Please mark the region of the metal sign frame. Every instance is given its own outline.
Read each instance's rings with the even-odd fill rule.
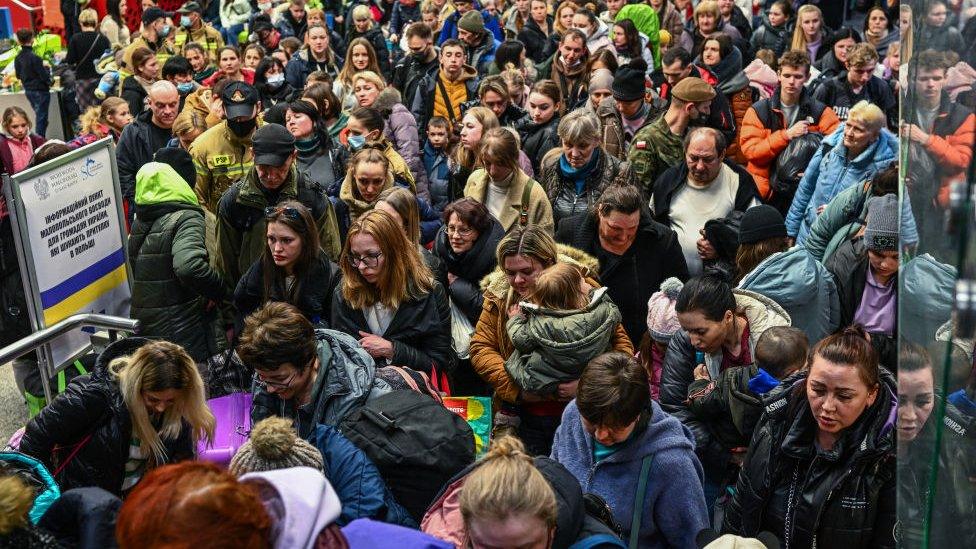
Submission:
[[[131,294],[132,287],[131,268],[128,255],[125,219],[114,142],[110,136],[77,149],[37,166],[25,170],[14,175],[3,175],[3,191],[6,198],[13,231],[14,241],[32,328],[35,332],[48,327],[45,323],[36,266],[33,260],[34,252],[28,230],[20,186],[26,181],[31,180],[95,153],[102,149],[107,149],[110,160],[110,171],[120,234],[126,270],[126,283]],[[79,356],[91,350],[91,344],[63,364],[53,364],[54,355],[50,343],[38,348],[38,363],[41,370],[46,394],[49,390],[47,381]],[[50,399],[52,395],[48,394],[46,398]]]

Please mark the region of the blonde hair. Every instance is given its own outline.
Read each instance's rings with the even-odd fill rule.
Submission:
[[[527,300],[543,308],[558,310],[570,310],[584,308],[587,303],[581,291],[580,283],[585,277],[579,268],[569,263],[557,263],[545,269],[537,276],[534,288]]]
[[[412,243],[419,245],[421,237],[419,211],[417,204],[417,197],[408,189],[401,187],[394,187],[382,191],[377,202],[383,202],[389,205],[401,217],[404,227],[405,234]]]
[[[180,137],[193,130],[200,130],[202,133],[208,129],[205,117],[198,111],[191,109],[184,109],[175,119],[172,127],[172,131],[175,136]]]
[[[466,479],[459,498],[459,504],[466,531],[470,529],[472,522],[477,519],[502,520],[512,516],[530,516],[543,521],[550,530],[556,527],[558,506],[553,488],[534,464],[532,457],[527,454],[521,441],[511,435],[494,440],[488,452]]]
[[[823,29],[823,16],[820,8],[812,4],[807,4],[800,7],[796,14],[795,23],[795,27],[790,45],[789,50],[797,50],[809,53],[807,47],[808,43],[804,32],[800,24],[804,15],[811,13],[815,13],[820,17],[821,25],[820,33],[821,37],[821,43],[825,42],[825,33]]]
[[[571,9],[574,15],[581,7],[575,2],[571,0],[565,0],[556,6],[552,13],[553,17],[553,29],[559,36],[563,36],[568,29],[562,26],[559,15],[565,9]]]
[[[375,50],[368,40],[362,37],[359,37],[352,40],[349,44],[346,51],[346,57],[342,68],[337,75],[336,79],[344,84],[351,91],[354,81],[364,72],[370,71],[379,78],[382,83],[381,89],[386,87],[386,84],[379,75],[380,71],[377,54]],[[369,60],[367,64],[367,68],[362,72],[358,72],[351,62],[352,53],[355,46],[362,46],[366,48]]]
[[[504,270],[504,262],[505,258],[517,255],[521,255],[535,259],[541,263],[543,267],[549,267],[557,262],[558,251],[556,243],[552,235],[541,226],[529,224],[524,226],[519,225],[513,228],[499,243],[496,249],[496,259],[498,267]],[[518,300],[515,292],[510,286],[506,299],[506,307],[513,304]]]
[[[390,188],[394,183],[394,177],[389,160],[381,149],[373,147],[367,147],[357,152],[349,162],[348,167],[343,185],[348,185],[353,197],[359,200],[364,200],[358,189],[357,183],[355,177],[361,164],[374,163],[383,165],[385,173],[384,189]]]
[[[33,129],[33,126],[25,110],[18,106],[12,106],[7,108],[3,111],[2,118],[2,128],[9,133],[9,127],[16,117],[22,117],[27,123],[29,128]]]
[[[95,9],[87,8],[79,12],[78,19],[80,26],[93,28],[98,26],[98,15]]]
[[[717,20],[717,25],[721,17],[720,9],[716,0],[704,0],[698,4],[693,13],[695,26],[697,29],[697,20],[700,14],[705,13],[711,13]]]
[[[385,80],[378,73],[371,70],[364,70],[366,71],[361,71],[355,74],[352,81],[353,85],[357,80],[364,80],[375,85],[378,89],[380,91],[384,90],[387,86]]]
[[[152,341],[143,345],[131,355],[114,359],[109,365],[109,370],[118,382],[119,389],[130,415],[132,426],[132,436],[139,440],[141,449],[150,459],[152,466],[164,465],[167,458],[163,439],[174,440],[180,435],[184,419],[189,423],[194,444],[204,435],[211,442],[214,434],[215,418],[206,403],[203,382],[194,362],[184,349],[178,345],[165,341]],[[143,397],[144,391],[162,391],[175,388],[179,393],[174,403],[162,415],[161,428],[157,431],[150,418]]]
[[[33,504],[35,496],[34,490],[18,476],[11,475],[0,478],[0,536],[5,536],[17,529],[26,527],[28,523],[28,514]]]
[[[352,11],[352,17],[353,21],[358,20],[365,18],[372,20],[372,14],[368,6],[362,5],[357,5]]]
[[[907,64],[911,59],[913,52],[913,34],[912,30],[914,17],[912,8],[907,2],[900,5],[900,16],[908,15],[910,22],[909,32],[901,34],[900,38],[901,42],[901,57],[900,62],[903,64]]]
[[[103,107],[99,106],[91,106],[80,116],[79,120],[81,127],[81,134],[93,134],[101,138],[107,135],[102,128],[107,125],[102,116]]]
[[[462,118],[462,123],[464,117],[470,116],[474,117],[482,127],[482,138],[478,145],[478,150],[474,151],[469,150],[461,146],[456,147],[455,154],[455,161],[461,166],[471,169],[475,168],[480,159],[481,151],[484,145],[484,136],[489,130],[500,127],[497,117],[489,108],[481,106],[476,106],[468,109]]]
[[[880,130],[885,124],[886,120],[884,112],[876,105],[866,100],[861,100],[850,109],[848,115],[848,120],[855,120],[864,124],[870,129],[876,131]]]
[[[361,310],[379,303],[394,309],[408,299],[417,299],[432,291],[434,282],[433,274],[422,258],[416,245],[409,242],[403,230],[388,212],[374,209],[362,215],[350,225],[340,259],[342,274],[342,297],[350,307]],[[352,239],[360,233],[372,236],[379,246],[384,262],[376,284],[372,284],[365,280],[359,270],[349,263]]]

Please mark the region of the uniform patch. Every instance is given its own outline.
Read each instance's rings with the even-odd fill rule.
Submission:
[[[647,148],[647,142],[645,141],[639,141],[635,143],[634,142],[634,147],[639,150],[646,150]]]
[[[213,164],[215,167],[222,166],[227,166],[232,164],[233,160],[230,155],[218,155],[213,158]]]

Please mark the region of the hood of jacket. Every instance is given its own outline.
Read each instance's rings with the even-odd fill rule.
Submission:
[[[197,196],[189,184],[168,164],[156,162],[151,162],[142,166],[136,174],[135,201],[137,205],[144,206],[153,205],[168,202],[173,202],[192,205],[198,205]]]
[[[738,307],[748,319],[751,337],[755,341],[766,329],[776,326],[791,326],[791,316],[777,303],[772,299],[756,292],[736,288],[733,292]]]
[[[557,243],[557,262],[567,263],[585,268],[593,277],[599,273],[599,261],[594,257],[578,249],[562,244]],[[480,286],[483,291],[496,297],[502,297],[506,296],[510,287],[507,277],[499,265],[481,280]]]
[[[713,73],[718,80],[718,90],[722,93],[727,95],[738,91],[749,85],[749,81],[743,70],[743,58],[737,47],[733,47],[728,55],[721,59],[717,65],[706,65],[707,69]]]
[[[974,352],[976,349],[976,340],[964,338],[958,336],[954,334],[954,323],[950,320],[945,323],[937,329],[935,336],[936,341],[943,342],[951,342],[954,348],[961,352],[966,356],[967,360],[971,363]]]
[[[391,86],[386,86],[378,95],[372,107],[378,110],[387,116],[393,109],[395,105],[402,104],[402,100],[400,92],[395,88]]]
[[[748,289],[771,300],[785,309],[795,310],[816,300],[824,277],[830,275],[803,246],[797,246],[784,252],[775,253],[764,260],[740,282],[740,287]]]
[[[138,349],[152,340],[141,337],[129,337],[117,341],[108,345],[98,356],[91,374],[91,379],[98,382],[115,384],[114,378],[109,369],[109,364],[117,358],[128,356],[132,354]]]
[[[609,40],[609,27],[606,23],[601,20],[597,19],[597,28],[593,32],[593,34],[587,37],[587,44],[597,44],[599,40],[605,39]]]
[[[478,73],[476,68],[468,64],[464,64],[462,67],[461,73],[455,82],[466,82],[470,80],[478,78]],[[436,72],[432,73],[432,78],[440,78],[440,72],[439,68]],[[432,80],[435,87],[436,85],[436,80]]]
[[[316,540],[320,532],[335,521],[340,515],[341,503],[334,489],[321,472],[309,467],[294,467],[292,468],[246,474],[240,477],[240,481],[258,487],[259,495],[274,524],[272,531],[276,533],[273,545],[275,549],[312,548],[316,546]]]
[[[772,68],[759,59],[755,59],[743,69],[743,72],[748,79],[750,84],[757,89],[762,98],[767,98],[772,97],[778,85],[778,75]]]
[[[590,302],[585,308],[570,310],[556,310],[544,308],[528,302],[520,302],[524,318],[513,317],[508,320],[509,325],[524,322],[526,332],[518,340],[527,339],[534,342],[536,351],[545,357],[547,362],[571,364],[581,356],[594,356],[606,350],[609,342],[609,337],[622,319],[620,311],[607,294],[607,287],[600,287],[593,291]]]

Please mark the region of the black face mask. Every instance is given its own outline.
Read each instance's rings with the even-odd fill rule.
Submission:
[[[242,121],[236,121],[228,119],[227,123],[229,130],[238,137],[245,137],[251,133],[255,129],[257,122],[256,117]]]

